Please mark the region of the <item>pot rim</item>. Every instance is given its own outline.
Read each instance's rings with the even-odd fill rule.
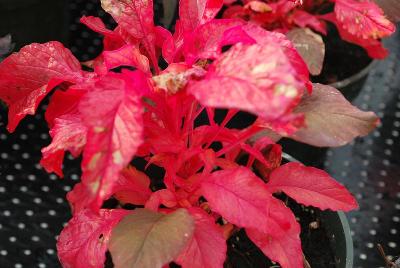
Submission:
[[[328,85],[338,89],[342,89],[358,80],[359,80],[367,75],[373,67],[375,67],[379,61],[380,60],[374,59],[369,63],[369,64],[360,71],[357,73],[349,77],[339,81],[332,83],[331,83]]]
[[[340,211],[333,211],[325,210],[327,211],[322,211],[325,218],[335,218],[334,222],[335,221],[342,225],[339,231],[338,228],[328,228],[328,233],[333,233],[335,236],[342,237],[342,240],[344,240],[346,248],[345,251],[345,261],[344,259],[345,266],[340,266],[339,267],[340,263],[338,263],[338,268],[342,267],[345,268],[353,268],[354,250],[353,240],[351,236],[350,230],[350,226],[346,216],[344,212]],[[293,162],[297,162],[302,163],[290,155],[286,153],[282,153],[282,157],[289,161]],[[337,252],[334,247],[333,249],[336,257],[342,257],[338,256]]]

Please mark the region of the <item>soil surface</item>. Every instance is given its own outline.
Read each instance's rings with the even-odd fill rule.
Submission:
[[[364,49],[356,45],[343,41],[339,36],[337,30],[332,27],[329,27],[329,31],[327,36],[323,37],[326,47],[326,51],[323,68],[321,74],[318,76],[314,76],[310,79],[315,83],[329,84],[346,79],[359,72],[370,64],[372,60]]]
[[[320,211],[316,209],[302,206],[290,200],[288,204],[299,220],[301,227],[301,238],[303,251],[306,258],[312,268],[335,268],[336,266],[333,251],[330,246],[330,242],[325,227],[320,219]],[[270,261],[248,238],[243,229],[228,240],[228,258],[225,264],[225,268],[259,268],[263,267],[270,268],[279,268],[279,265]]]

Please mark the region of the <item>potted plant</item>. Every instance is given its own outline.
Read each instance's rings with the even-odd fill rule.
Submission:
[[[241,18],[252,22],[266,29],[284,33],[296,44],[297,48],[307,63],[314,82],[329,84],[341,90],[349,100],[353,99],[364,84],[368,73],[374,63],[373,59],[384,59],[389,52],[382,46],[381,39],[394,33],[395,27],[384,15],[383,11],[374,1],[342,0],[321,0],[317,1],[307,0],[296,3],[284,0],[275,1],[265,0],[252,0],[236,1],[226,0],[227,8],[222,15],[226,18]],[[388,1],[377,1],[387,9]],[[398,4],[391,4],[391,9],[396,8]]]
[[[356,200],[345,188],[323,171],[294,162],[281,165],[282,148],[272,138],[283,135],[304,142],[326,146],[344,145],[359,135],[365,135],[375,127],[378,120],[373,112],[364,112],[353,106],[333,87],[310,83],[306,65],[292,44],[283,34],[267,31],[257,26],[233,19],[213,19],[222,7],[222,1],[208,0],[197,1],[181,0],[174,34],[153,23],[153,1],[125,0],[101,0],[103,9],[112,15],[119,26],[108,30],[98,17],[84,17],[80,20],[93,30],[104,35],[104,51],[83,69],[71,52],[57,41],[29,44],[0,63],[0,97],[8,106],[8,130],[12,132],[26,115],[34,113],[43,98],[52,93],[45,117],[50,129],[52,143],[42,150],[41,165],[49,172],[54,172],[63,177],[62,166],[65,151],[76,157],[82,154],[82,179],[67,196],[74,215],[60,235],[57,244],[59,259],[64,267],[103,267],[109,250],[114,267],[167,267],[172,261],[183,267],[223,267],[226,258],[227,246],[226,240],[240,232],[244,233],[263,253],[282,267],[301,268],[308,263],[302,253],[299,223],[282,198],[282,193],[301,204],[336,211],[347,211],[357,208]],[[241,110],[251,113],[257,118],[243,129],[229,127],[229,123]],[[226,109],[222,122],[214,121],[217,108]],[[118,204],[112,209],[104,208],[104,202],[112,199]],[[199,124],[198,117],[205,110],[207,124]],[[161,57],[169,66],[160,68]]]

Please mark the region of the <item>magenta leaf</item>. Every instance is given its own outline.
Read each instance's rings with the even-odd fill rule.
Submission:
[[[139,40],[145,49],[151,61],[154,68],[158,69],[158,64],[155,51],[155,44],[156,40],[155,33],[155,28],[153,20],[153,1],[145,0],[101,0],[103,9],[111,15],[118,23],[121,28],[132,36],[134,39]]]
[[[344,29],[352,35],[356,36],[363,39],[377,39],[389,36],[395,31],[395,26],[385,17],[381,8],[372,1],[361,1],[363,2],[352,0],[336,0],[335,7],[335,13],[338,25]]]
[[[194,220],[185,209],[179,209],[169,214],[156,213],[145,209],[136,209],[133,213],[125,217],[113,230],[109,247],[115,268],[137,267],[146,268],[162,267],[175,259],[191,240],[194,229]]]
[[[138,79],[134,81],[129,80],[125,75],[117,74],[109,74],[96,83],[87,95],[84,96],[79,105],[79,109],[85,124],[88,128],[87,142],[83,154],[82,168],[83,172],[82,181],[88,189],[92,202],[93,208],[99,208],[104,200],[112,193],[112,189],[119,176],[119,172],[128,164],[139,146],[142,142],[142,116],[143,110],[140,98],[140,92],[141,88],[138,88],[140,76],[136,75]]]
[[[150,72],[149,62],[147,57],[143,55],[137,47],[130,45],[126,45],[116,50],[110,51],[105,51],[102,53],[105,65],[108,70],[118,67],[123,66],[131,66],[136,68],[146,73]]]
[[[282,268],[303,268],[303,256],[301,247],[300,232],[300,226],[297,222],[293,214],[280,200],[275,199],[271,204],[271,217],[270,221],[274,221],[282,217],[289,222],[289,226],[284,226],[278,223],[272,232],[262,232],[258,229],[254,228],[246,228],[246,232],[249,237],[263,252],[267,256],[272,260],[278,262]]]
[[[211,65],[205,78],[199,81],[194,81],[188,85],[188,91],[194,95],[203,105],[214,107],[229,108],[239,109],[253,113],[269,121],[275,121],[289,114],[294,105],[302,95],[303,88],[301,83],[296,78],[296,71],[292,66],[288,59],[278,45],[271,43],[267,45],[246,45],[238,44],[234,46],[215,61]],[[231,85],[228,87],[223,85]]]
[[[63,177],[62,166],[65,151],[70,151],[74,157],[78,156],[86,142],[87,127],[83,124],[79,114],[67,114],[54,119],[54,127],[50,131],[50,135],[52,138],[52,143],[48,146],[42,149],[43,159],[39,162],[46,170],[48,172],[54,172],[61,177]]]
[[[221,53],[221,42],[224,41],[223,37],[225,32],[231,28],[243,24],[243,22],[236,20],[228,20],[222,19],[220,20],[213,20],[196,28],[190,35],[186,35],[184,40],[183,51],[184,56],[187,64],[191,65],[199,59],[214,59],[218,57]],[[232,43],[227,43],[228,39],[226,37],[225,39],[224,45],[229,45],[242,41],[240,40],[229,40],[234,42]],[[249,40],[245,40],[246,42]]]
[[[103,209],[96,213],[95,213],[90,210],[83,210],[72,218],[59,236],[57,243],[58,256],[63,267],[84,268],[103,268],[106,259],[105,255],[109,241],[111,236],[111,232],[114,227],[129,212],[124,210],[107,210]]]
[[[225,260],[227,248],[225,240],[222,233],[222,229],[218,227],[211,216],[204,212],[204,210],[197,208],[191,208],[189,212],[195,221],[195,228],[192,239],[187,246],[181,253],[179,257],[174,261],[182,266],[182,268],[222,268]]]
[[[292,16],[293,22],[301,28],[304,28],[308,27],[320,33],[325,34],[327,33],[326,26],[326,25],[323,21],[318,19],[316,16],[309,13],[305,11],[299,9],[294,12]]]
[[[105,24],[103,22],[100,18],[91,16],[83,16],[80,20],[80,22],[84,24],[89,28],[94,31],[108,37],[115,39],[115,41],[122,38],[118,35],[118,34],[111,30],[106,28]]]
[[[247,24],[244,28],[247,33],[259,44],[264,45],[268,45],[272,43],[281,45],[280,46],[279,50],[283,50],[283,52],[290,63],[295,70],[297,79],[301,80],[311,93],[312,85],[309,79],[309,71],[305,62],[300,55],[290,40],[284,35],[280,33],[276,32],[270,32],[265,30],[260,27],[251,24]]]
[[[335,211],[340,210],[347,211],[358,208],[356,200],[348,191],[344,186],[337,182],[324,171],[311,167],[307,167],[299,163],[288,163],[276,169],[271,173],[268,187],[271,192],[277,192],[282,191],[289,196],[298,202],[307,206],[313,206],[322,209],[330,209]]]
[[[329,86],[318,84],[314,84],[313,93],[304,97],[300,104],[296,107],[295,112],[304,114],[306,126],[295,133],[291,137],[296,140],[316,146],[323,147],[332,147],[345,145],[352,140],[357,137],[366,135],[374,129],[379,121],[376,115],[372,112],[365,112],[360,110],[347,101],[341,93],[336,89]]]
[[[267,220],[269,213],[269,204],[273,198],[263,181],[254,174],[248,168],[240,167],[240,168],[218,171],[214,172],[201,183],[201,193],[208,201],[212,210],[218,213],[229,222],[241,227],[252,228],[256,228],[265,232],[271,228],[269,221]]]
[[[80,82],[82,78],[82,73],[80,65],[77,59],[60,42],[51,42],[43,44],[33,44],[23,47],[21,51],[10,56],[3,61],[0,65],[0,97],[9,107],[9,112],[8,131],[13,132],[20,121],[23,118],[28,114],[34,114],[41,100],[56,86],[65,81],[73,83]]]
[[[209,21],[213,19],[217,14],[221,8],[223,4],[223,0],[179,0],[179,16],[184,31],[187,32],[193,31],[196,27]]]

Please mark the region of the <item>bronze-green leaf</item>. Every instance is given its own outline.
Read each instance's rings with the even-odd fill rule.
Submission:
[[[131,214],[125,217],[113,230],[109,247],[115,268],[160,268],[164,265],[174,260],[180,253],[191,239],[194,229],[194,220],[185,209],[179,209],[173,213],[165,214],[155,212],[144,209],[137,209]]]
[[[313,91],[311,95],[304,96],[301,102],[294,110],[297,113],[305,114],[305,120],[306,126],[295,133],[290,137],[298,141],[319,147],[335,147],[342,146],[350,142],[357,137],[364,136],[371,132],[377,125],[379,121],[378,117],[372,112],[367,112],[360,110],[347,101],[343,95],[336,89],[330,86],[319,84],[313,84]]]
[[[287,37],[293,42],[297,50],[302,57],[306,63],[309,70],[312,75],[319,75],[322,69],[325,53],[325,46],[321,36],[315,33],[307,28],[298,28],[291,31],[287,33]]]

